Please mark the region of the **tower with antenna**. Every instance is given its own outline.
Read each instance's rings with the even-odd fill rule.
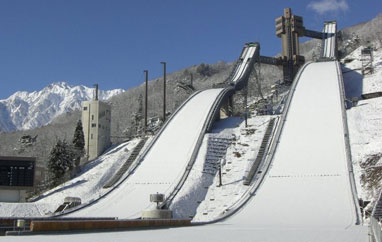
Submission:
[[[87,160],[92,160],[96,158],[106,150],[111,144],[110,138],[111,122],[111,106],[108,104],[99,100],[98,95],[98,84],[94,84],[93,100],[87,101],[82,102],[82,123],[85,141],[85,146],[86,156]]]

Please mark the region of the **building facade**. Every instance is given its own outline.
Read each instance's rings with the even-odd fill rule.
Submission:
[[[10,157],[0,156],[0,202],[26,202],[27,192],[31,192],[34,188],[35,182],[35,168],[36,158],[32,157]]]
[[[85,149],[88,160],[93,160],[105,151],[111,144],[110,138],[111,122],[111,107],[107,103],[96,100],[86,101],[82,103],[82,123],[85,141]]]

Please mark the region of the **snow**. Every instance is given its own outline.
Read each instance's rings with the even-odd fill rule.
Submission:
[[[362,70],[361,72],[362,65],[361,50],[366,46],[360,46],[345,58],[342,62],[347,59],[355,59],[349,63],[346,63],[344,69],[345,89],[346,87],[348,97],[356,97],[361,95],[359,94],[364,94],[378,92],[382,92],[382,48],[378,49],[377,51],[373,51],[374,60],[373,65],[375,70],[373,74],[367,74],[364,78],[362,75]]]
[[[265,181],[253,198],[241,211],[222,224],[234,224],[251,225],[257,228],[267,228],[324,229],[345,229],[355,225],[357,218],[352,192],[349,181],[349,175],[346,157],[343,126],[342,119],[340,94],[335,62],[323,62],[308,65],[302,75],[296,89],[291,105],[270,170],[266,176]],[[323,99],[321,93],[326,93]]]
[[[173,190],[184,173],[192,154],[200,134],[204,132],[203,128],[207,117],[215,101],[223,89],[211,89],[200,92],[188,101],[188,102],[169,123],[145,157],[140,165],[128,179],[107,196],[96,203],[70,215],[70,217],[107,217],[132,218],[137,218],[141,216],[141,212],[153,208],[154,204],[150,203],[149,199],[149,195],[155,193],[162,193],[168,196]]]
[[[120,168],[130,155],[132,151],[139,141],[139,139],[134,139],[134,140],[124,143],[110,149],[101,156],[86,165],[77,177],[57,187],[46,192],[38,197],[35,202],[27,203],[0,203],[0,217],[35,217],[46,216],[55,211],[63,202],[65,197],[77,197],[81,198],[82,204],[86,204],[101,197],[111,189],[102,189],[107,182]]]
[[[55,118],[60,115],[81,108],[81,102],[93,99],[93,88],[82,86],[71,86],[64,82],[57,83],[54,83],[46,87],[42,90],[29,93],[25,91],[20,91],[15,93],[5,100],[0,100],[1,113],[0,120],[0,131],[25,130],[31,129],[45,125],[51,122]],[[125,90],[119,89],[115,89],[108,91],[99,90],[99,96],[100,100],[106,100],[115,95],[122,93]]]
[[[221,120],[216,123],[210,135],[206,134],[205,141],[202,146],[197,159],[183,188],[175,199],[174,203],[171,207],[174,211],[176,217],[185,218],[191,217],[193,222],[207,222],[218,218],[229,208],[236,204],[244,195],[250,187],[243,185],[243,177],[251,160],[253,160],[257,154],[269,120],[269,116],[253,116],[248,119],[248,127],[246,127],[243,119],[233,117]],[[218,187],[219,182],[218,173],[213,175],[201,173],[205,161],[207,145],[206,139],[210,136],[218,137],[221,136],[230,136],[234,137],[234,143],[228,148],[222,168],[222,186]],[[240,157],[236,156],[240,153]]]
[[[68,240],[89,241],[145,241],[149,240],[170,241],[312,241],[366,241],[368,227],[356,226],[357,216],[351,187],[346,152],[340,95],[335,62],[321,62],[308,65],[302,75],[295,92],[273,161],[264,181],[248,203],[234,215],[223,221],[212,225],[164,229],[106,233],[65,235],[57,236],[48,235],[28,237],[28,241]],[[188,179],[174,201],[172,207],[178,217],[194,216],[192,221],[209,221],[219,217],[226,207],[233,206],[249,189],[242,185],[242,179],[250,158],[255,156],[269,117],[256,116],[248,120],[250,128],[244,129],[242,119],[230,118],[218,122],[212,134],[206,134],[197,159]],[[76,216],[94,215],[126,217],[134,211],[139,211],[148,208],[148,194],[163,191],[171,191],[174,183],[184,171],[187,160],[177,163],[184,155],[192,152],[191,145],[185,145],[184,138],[198,134],[190,127],[186,129],[174,126],[166,129],[169,133],[162,141],[158,140],[157,150],[151,151],[135,173],[113,192],[88,209],[79,212]],[[359,101],[357,106],[347,111],[353,160],[355,163],[381,148],[381,109],[382,98]],[[222,187],[217,187],[217,175],[208,175],[201,173],[207,151],[207,138],[212,135],[226,135],[235,137],[236,142],[228,148],[225,161]],[[350,72],[344,74],[347,98],[369,92],[368,85],[377,88],[381,87],[380,70],[363,79],[364,86],[359,84],[359,74]],[[211,90],[202,98],[194,99],[195,103],[187,110],[187,114],[180,114],[175,117],[191,125],[196,125],[203,120],[202,114],[216,97],[217,93],[211,95]],[[6,241],[18,241],[24,238],[8,237]],[[244,155],[239,159],[234,156],[234,151]],[[355,68],[356,60],[345,67]],[[168,162],[165,167],[156,164],[160,159],[160,163]],[[251,128],[257,129],[254,133],[248,132]],[[168,166],[178,172],[169,172]],[[379,54],[375,61],[379,64],[380,58]],[[130,209],[130,205],[142,207]]]
[[[376,190],[369,190],[361,186],[361,175],[365,172],[360,166],[369,156],[376,154],[381,153],[382,141],[382,97],[364,100],[361,100],[353,107],[347,110],[348,121],[353,164],[355,169],[357,185],[357,189],[362,200],[375,200],[378,194]],[[353,97],[359,97],[364,94],[382,91],[382,50],[381,48],[373,52],[374,56],[374,73],[363,76],[360,70],[362,66],[361,57],[361,50],[365,46],[361,46],[344,59],[355,59],[351,62],[344,65],[344,77],[345,87],[348,91],[347,93],[349,100]]]
[[[271,167],[265,178],[264,182],[245,207],[231,217],[221,222],[205,226],[198,226],[149,230],[142,230],[107,233],[51,235],[45,235],[28,237],[28,241],[66,241],[70,240],[85,241],[146,241],[150,240],[163,241],[309,241],[317,242],[325,241],[367,241],[368,235],[368,228],[363,226],[355,226],[356,220],[356,213],[349,181],[349,169],[347,165],[340,95],[335,62],[323,62],[309,65],[304,72],[296,89]],[[18,241],[24,238],[16,237],[8,237],[6,241]],[[237,131],[229,128],[223,131],[231,134]],[[223,120],[222,126],[226,125],[231,120]],[[109,201],[109,206],[113,206],[113,201]],[[325,92],[325,98],[321,97]],[[201,155],[206,152],[202,150]]]

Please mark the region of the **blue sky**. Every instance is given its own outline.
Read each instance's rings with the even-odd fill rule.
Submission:
[[[340,28],[348,26],[372,19],[382,11],[382,1],[378,0],[312,0],[270,0],[266,1],[244,0],[97,0],[0,0],[0,99],[4,99],[15,92],[21,90],[32,91],[41,89],[52,82],[65,81],[72,85],[84,85],[91,86],[95,83],[99,83],[101,89],[128,88],[138,85],[144,80],[143,70],[148,68],[150,80],[162,76],[161,61],[167,61],[168,72],[176,71],[195,64],[203,63],[215,63],[221,60],[231,62],[237,58],[245,41],[260,41],[262,55],[273,56],[281,50],[280,40],[275,36],[274,19],[282,14],[284,7],[291,7],[294,14],[303,16],[305,27],[320,31],[325,20],[337,20]]]

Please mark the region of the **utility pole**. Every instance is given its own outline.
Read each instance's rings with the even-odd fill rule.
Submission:
[[[248,121],[247,123],[248,115],[248,86],[247,86],[244,91],[245,93],[244,92],[244,97],[245,113],[245,126],[247,129],[248,125]]]
[[[147,122],[148,106],[148,70],[144,70],[145,76],[145,109],[144,120],[145,118],[144,124],[144,128],[146,134],[147,128]]]
[[[161,62],[159,63],[163,64],[163,123],[166,119],[166,62]]]

